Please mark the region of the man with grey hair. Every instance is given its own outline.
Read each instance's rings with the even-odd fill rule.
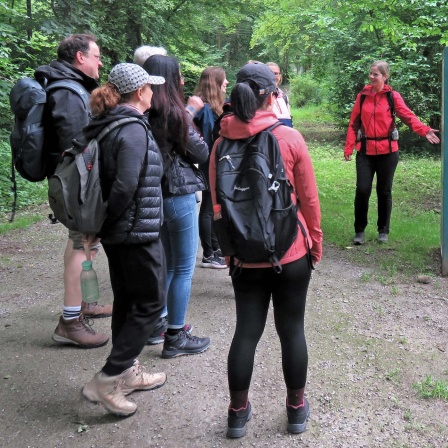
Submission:
[[[143,66],[144,62],[151,56],[152,56],[156,54],[165,56],[167,55],[167,51],[162,47],[149,46],[145,45],[140,47],[135,50],[134,55],[134,63],[139,64],[137,65]]]

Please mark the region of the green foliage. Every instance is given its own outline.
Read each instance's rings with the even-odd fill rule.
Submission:
[[[309,104],[314,105],[318,105],[322,100],[322,94],[320,86],[318,82],[314,79],[312,75],[308,74],[302,74],[304,75],[295,76],[290,79],[291,105],[297,107],[302,107]]]
[[[448,400],[448,384],[446,381],[433,379],[430,375],[427,375],[425,380],[417,383],[413,385],[414,388],[422,398],[429,399],[439,399]]]

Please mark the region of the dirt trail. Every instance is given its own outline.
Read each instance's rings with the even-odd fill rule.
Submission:
[[[167,372],[168,384],[155,391],[136,393],[131,396],[139,406],[137,414],[127,420],[108,415],[101,406],[89,403],[81,397],[80,388],[102,366],[111,346],[90,350],[56,346],[50,339],[61,310],[62,284],[62,254],[65,243],[65,232],[62,226],[42,222],[25,231],[15,231],[0,238],[0,336],[1,340],[0,447],[231,447],[287,447],[340,448],[344,447],[407,448],[448,448],[448,401],[425,400],[418,397],[412,385],[429,375],[448,382],[448,279],[435,279],[428,285],[407,281],[389,286],[368,279],[373,273],[368,269],[348,264],[342,251],[325,247],[323,260],[313,276],[308,299],[306,328],[309,348],[309,373],[307,391],[312,413],[307,432],[296,437],[287,434],[284,405],[285,395],[281,369],[279,346],[270,312],[267,328],[259,345],[250,396],[254,412],[246,438],[231,441],[225,438],[227,403],[226,358],[234,327],[234,305],[230,280],[226,272],[197,268],[187,320],[195,326],[194,334],[211,336],[212,344],[209,350],[200,355],[169,360],[160,359],[161,346],[146,347],[139,360],[151,370]],[[106,259],[103,252],[96,262],[103,302],[112,302]],[[95,320],[94,328],[109,332],[110,319]]]

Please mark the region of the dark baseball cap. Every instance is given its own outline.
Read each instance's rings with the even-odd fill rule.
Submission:
[[[259,95],[267,95],[273,93],[276,89],[276,81],[275,76],[271,70],[267,65],[260,63],[248,63],[239,70],[237,74],[237,83],[242,83],[246,82],[251,81],[257,85]]]

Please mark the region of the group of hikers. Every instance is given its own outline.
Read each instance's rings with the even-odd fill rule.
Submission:
[[[91,140],[113,121],[128,117],[135,118],[111,131],[100,143],[100,175],[102,192],[107,199],[107,218],[98,234],[88,236],[70,230],[64,256],[64,301],[62,314],[53,335],[54,341],[86,348],[102,347],[110,337],[93,330],[89,319],[111,316],[112,348],[104,365],[82,389],[87,400],[100,403],[115,415],[130,416],[136,412],[138,406],[126,396],[137,390],[150,390],[163,386],[167,377],[165,373],[149,373],[137,359],[146,344],[163,344],[161,356],[166,358],[203,353],[211,344],[210,337],[196,337],[186,318],[199,241],[203,251],[200,266],[204,268],[238,270],[238,275],[232,275],[236,312],[236,328],[227,358],[229,397],[227,436],[233,439],[244,436],[252,413],[249,392],[256,348],[264,329],[272,298],[276,330],[280,339],[288,433],[304,432],[311,411],[305,392],[308,364],[308,355],[304,329],[305,304],[312,270],[321,259],[323,239],[319,198],[312,161],[303,137],[293,126],[288,97],[279,87],[282,79],[279,64],[250,61],[239,70],[228,101],[226,72],[220,66],[203,69],[193,96],[184,101],[182,74],[178,60],[160,47],[142,46],[135,51],[133,63],[119,63],[112,68],[105,84],[97,85],[102,64],[100,48],[93,34],[73,34],[60,41],[56,60],[35,70],[35,78],[48,84],[65,79],[79,84],[91,94],[88,111],[79,95],[67,88],[49,90],[44,116],[46,146],[50,147],[53,167],[75,139]],[[266,129],[275,137],[284,166],[284,175],[291,187],[297,222],[291,245],[278,261],[276,270],[269,261],[246,262],[222,252],[213,222],[221,218],[223,212],[217,192],[216,153],[223,141],[250,141]],[[374,173],[378,175],[379,216],[378,229],[382,242],[389,232],[392,181],[398,144],[388,134],[393,119],[386,96],[388,65],[378,60],[370,69],[371,84],[357,98],[352,114],[344,153],[347,161],[357,145],[357,186],[355,204],[355,243],[362,244],[367,223],[367,208]],[[87,257],[86,252],[97,253],[101,244],[107,257],[113,296],[113,305],[82,302],[80,280],[81,264]],[[396,114],[416,132],[437,144],[436,131],[421,124],[409,110],[398,93],[394,92]]]

